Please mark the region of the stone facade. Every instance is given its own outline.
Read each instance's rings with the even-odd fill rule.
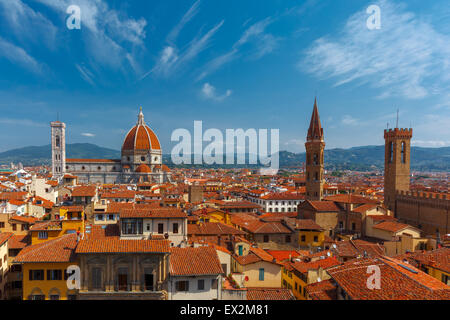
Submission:
[[[66,161],[65,138],[65,132],[66,124],[58,121],[53,121],[55,122],[51,122],[51,136],[52,158],[52,172],[54,177],[59,180],[63,177],[66,171]]]
[[[139,114],[137,124],[130,130],[125,138],[122,149],[121,159],[65,159],[65,124],[60,122],[52,122],[52,144],[53,172],[57,177],[61,178],[66,171],[78,177],[78,183],[98,183],[103,184],[126,183],[140,183],[144,182],[163,183],[170,181],[170,170],[162,164],[162,151],[158,139],[151,129],[145,123],[142,109]]]
[[[79,299],[106,299],[110,300],[115,299],[134,299],[157,300],[167,299],[168,254],[124,254],[116,253],[114,254],[84,254],[80,255],[80,267],[82,271],[81,278],[81,287],[79,291]]]

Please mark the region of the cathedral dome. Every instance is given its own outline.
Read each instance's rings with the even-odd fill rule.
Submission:
[[[122,147],[122,151],[147,150],[161,150],[160,144],[158,139],[155,133],[145,124],[144,120],[144,116],[141,108],[139,115],[137,124],[129,131],[125,139]]]
[[[151,173],[151,171],[150,167],[145,164],[142,164],[140,165],[136,168],[136,172],[139,173]]]

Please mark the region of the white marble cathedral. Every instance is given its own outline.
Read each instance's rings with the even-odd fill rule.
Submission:
[[[58,179],[62,178],[66,172],[78,177],[78,183],[100,183],[104,184],[121,183],[133,183],[148,182],[161,183],[170,182],[171,175],[170,170],[167,166],[162,164],[162,151],[160,143],[156,135],[145,122],[141,107],[138,118],[137,124],[128,131],[122,146],[121,155],[121,159],[66,159],[65,154],[65,123],[59,122],[51,122],[52,133],[51,137],[52,141],[52,162],[53,176]]]

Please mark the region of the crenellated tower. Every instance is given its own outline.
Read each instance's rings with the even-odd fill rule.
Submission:
[[[313,111],[305,145],[306,153],[306,199],[311,200],[322,200],[323,196],[323,183],[324,161],[324,150],[325,146],[323,130],[321,126],[320,118],[317,105],[317,99],[315,99]]]
[[[384,130],[385,148],[385,159],[384,182],[384,202],[387,208],[395,212],[396,210],[395,203],[395,199],[397,191],[410,191],[410,144],[412,136],[412,129],[403,129],[395,128],[395,129]]]

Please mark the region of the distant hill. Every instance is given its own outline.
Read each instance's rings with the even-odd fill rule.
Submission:
[[[325,150],[324,157],[325,167],[330,170],[370,170],[376,168],[383,169],[384,165],[384,158],[385,146],[363,146],[361,147],[355,147],[348,149],[333,149]],[[450,147],[434,148],[411,147],[411,169],[421,171],[450,171]],[[305,153],[301,153],[297,154],[285,151],[280,151],[280,167],[299,166],[299,163],[305,162]]]
[[[25,165],[40,165],[45,164],[47,165],[51,163],[51,145],[46,145],[44,146],[33,146],[15,149],[0,153],[0,164],[8,164],[12,162],[16,163],[21,162]],[[120,159],[120,151],[115,150],[98,146],[94,144],[83,143],[66,144],[66,158],[107,159]]]
[[[377,169],[383,169],[384,163],[384,146],[363,146],[346,149],[333,149],[325,150],[325,165],[328,170],[359,170],[363,171]],[[411,154],[412,162],[411,166],[413,170],[426,171],[450,171],[450,147],[433,148],[411,147]],[[50,164],[51,152],[51,145],[39,146],[26,147],[7,151],[0,154],[0,164],[8,164],[12,162],[16,163],[21,162],[25,165],[33,165]],[[120,159],[120,151],[107,148],[100,147],[96,145],[87,143],[76,143],[66,145],[67,158],[106,159]],[[280,168],[293,167],[299,167],[305,160],[305,153],[298,154],[286,151],[280,151]],[[163,159],[164,163],[171,165],[171,158],[169,154],[164,154]],[[236,165],[227,167],[238,167]]]

